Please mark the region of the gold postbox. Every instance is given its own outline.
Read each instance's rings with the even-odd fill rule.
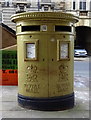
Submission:
[[[21,106],[28,108],[42,110],[61,110],[71,108],[74,106],[74,91],[73,87],[74,73],[74,67],[73,69],[74,63],[74,43],[75,29],[74,25],[78,20],[78,19],[75,15],[59,12],[23,12],[25,13],[16,14],[12,16],[12,21],[17,23],[16,24],[17,45],[18,55],[18,101]]]

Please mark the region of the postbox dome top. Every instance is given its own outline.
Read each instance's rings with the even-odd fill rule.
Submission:
[[[78,22],[78,17],[73,15],[73,14],[66,13],[60,12],[22,12],[24,13],[20,13],[12,15],[11,20],[14,22],[16,22],[24,20],[29,20],[27,19],[32,20],[41,20],[39,21],[44,20],[42,21],[48,20],[46,21],[51,20],[64,20],[62,21],[66,20],[74,23]]]

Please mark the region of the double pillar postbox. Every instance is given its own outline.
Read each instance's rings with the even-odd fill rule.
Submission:
[[[26,12],[24,13],[16,14],[12,16],[12,21],[17,23],[16,24],[17,45],[18,57],[18,101],[21,106],[28,108],[42,110],[60,110],[72,108],[74,105],[74,90],[73,86],[74,80],[74,67],[73,69],[74,63],[74,43],[75,29],[74,25],[78,20],[78,18],[71,14],[64,13],[58,12]]]

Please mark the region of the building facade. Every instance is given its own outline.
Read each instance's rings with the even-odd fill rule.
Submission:
[[[70,5],[66,5],[67,9],[65,10],[68,12],[70,12],[79,16],[79,21],[76,25],[76,35],[75,46],[81,46],[81,47],[86,49],[88,53],[88,55],[91,55],[91,0],[71,0],[73,1],[67,0],[71,2],[68,2],[65,4],[70,3]],[[71,4],[71,8],[70,6]]]
[[[6,0],[8,1],[4,0],[0,0],[0,14],[1,12],[0,18],[0,22],[1,22],[5,24],[15,30],[15,25],[12,21],[11,23],[11,19],[10,19],[12,15],[20,11],[23,12],[24,11],[28,11],[28,10],[30,6],[30,2],[27,1],[29,0]]]
[[[79,16],[79,22],[75,25],[78,26],[83,26],[81,25],[87,26],[91,26],[91,0],[35,0],[37,1],[29,0],[6,0],[8,1],[4,0],[0,0],[0,21],[1,21],[5,24],[14,29],[15,29],[15,24],[11,22],[10,18],[11,16],[12,15],[18,12],[29,11],[59,11],[68,12]],[[2,21],[1,19],[2,16]]]
[[[89,26],[87,27],[91,26],[91,0],[68,0],[68,2],[66,2],[66,7],[67,9],[66,10],[70,12],[79,16],[79,22],[75,25],[78,26],[84,26],[82,25],[87,26]]]

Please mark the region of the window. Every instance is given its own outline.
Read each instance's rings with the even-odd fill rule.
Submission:
[[[38,40],[34,40],[32,41],[28,41],[26,42],[25,40],[24,44],[26,45],[24,45],[25,47],[24,51],[25,50],[24,52],[25,54],[24,57],[25,55],[25,60],[38,60]]]
[[[86,2],[84,1],[80,1],[80,10],[86,10]]]
[[[7,2],[7,7],[9,7],[9,2]]]
[[[58,61],[63,60],[69,60],[69,42],[67,41],[63,41],[65,42],[58,40],[57,43],[57,59]]]
[[[73,10],[75,10],[75,1],[73,1]]]
[[[80,2],[80,9],[82,9],[82,2]]]
[[[86,10],[86,2],[83,2],[83,10]]]
[[[91,0],[90,2],[90,12],[91,10]]]

